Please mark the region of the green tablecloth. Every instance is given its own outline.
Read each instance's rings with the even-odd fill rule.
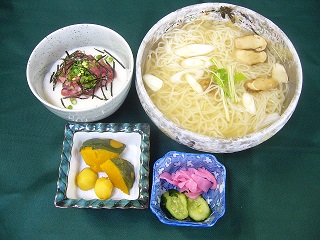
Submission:
[[[158,20],[174,10],[188,5],[207,1],[179,0],[146,1],[112,1],[96,0],[86,1],[2,0],[0,4],[0,87],[1,92],[0,117],[0,239],[255,239],[320,239],[320,132],[319,128],[320,92],[320,44],[320,4],[319,0],[271,0],[241,0],[228,2],[249,8],[269,18],[283,30],[295,45],[302,62],[304,78],[303,90],[297,109],[285,127],[271,139],[260,145],[249,150],[232,154],[215,154],[219,161],[225,165],[227,170],[226,197],[226,213],[212,228],[204,229],[167,226],[159,222],[149,209],[143,210],[126,210],[60,209],[53,206],[66,121],[49,112],[32,94],[27,84],[25,73],[27,60],[33,49],[40,40],[53,31],[65,26],[78,23],[93,23],[106,26],[120,33],[128,42],[135,56],[141,41],[147,32]],[[155,161],[170,150],[196,152],[169,139],[154,125],[142,109],[133,83],[128,97],[123,106],[113,115],[101,122],[149,122],[151,127],[150,170]]]

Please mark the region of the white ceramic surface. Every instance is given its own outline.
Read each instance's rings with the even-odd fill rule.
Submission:
[[[145,123],[81,123],[67,122],[65,127],[63,145],[61,156],[61,160],[59,168],[59,175],[57,183],[57,190],[54,202],[55,206],[61,208],[67,208],[71,207],[78,208],[109,209],[116,209],[114,208],[127,209],[131,208],[138,209],[144,209],[149,207],[149,164],[150,156],[149,152],[150,146],[150,126]],[[126,146],[120,157],[125,159],[133,165],[135,174],[135,182],[127,195],[115,187],[109,199],[103,200],[98,199],[93,189],[86,191],[80,190],[76,185],[76,176],[83,168],[88,167],[79,152],[80,148],[84,141],[94,138],[103,138],[116,140],[125,144]],[[99,177],[106,176],[104,172],[98,172]]]
[[[139,170],[140,172],[140,156],[141,152],[140,148],[141,142],[141,137],[139,133],[134,132],[130,133],[122,132],[75,132],[73,140],[73,144],[71,152],[70,168],[68,178],[68,186],[66,194],[67,198],[74,199],[82,198],[88,200],[97,198],[95,193],[93,189],[87,191],[83,191],[78,188],[75,180],[78,173],[88,166],[84,161],[80,153],[80,149],[84,141],[94,138],[99,138],[112,139],[120,142],[126,145],[126,147],[119,157],[125,159],[130,162],[133,166],[135,170],[135,181],[130,191],[129,195],[123,193],[120,189],[114,188],[114,189],[110,198],[112,200],[126,199],[131,200],[137,199],[139,195],[139,188],[138,184],[140,177]],[[107,176],[104,172],[100,172],[98,177],[105,177]]]
[[[134,65],[133,55],[130,47],[123,37],[114,31],[106,27],[93,24],[77,24],[62,28],[48,35],[35,47],[28,60],[26,72],[28,84],[32,92],[45,107],[55,114],[69,121],[82,122],[88,122],[100,120],[109,116],[119,109],[128,94],[131,84]],[[78,110],[67,109],[53,105],[48,100],[44,92],[43,84],[44,78],[55,62],[59,60],[64,53],[70,49],[92,46],[104,48],[120,58],[126,69],[126,78],[123,85],[117,89],[117,93],[111,98],[100,105]]]
[[[299,57],[292,43],[282,30],[271,21],[259,14],[251,10],[242,7],[224,3],[204,3],[202,4],[192,5],[178,10],[169,14],[157,22],[148,32],[144,38],[138,50],[136,62],[136,88],[141,104],[148,115],[158,128],[168,136],[174,140],[189,147],[200,151],[214,153],[230,153],[240,151],[254,147],[275,135],[288,121],[294,112],[300,96],[302,88],[302,69]],[[265,128],[260,131],[242,137],[232,138],[216,138],[202,135],[183,129],[169,120],[158,110],[149,97],[146,91],[142,78],[142,69],[147,55],[152,46],[160,37],[164,33],[186,21],[191,21],[205,12],[214,19],[222,20],[229,17],[228,12],[230,9],[234,17],[239,20],[237,25],[248,30],[254,29],[258,34],[272,40],[275,44],[273,48],[277,50],[279,47],[287,49],[290,54],[281,59],[285,67],[289,77],[289,92],[284,104],[285,108],[280,118],[270,126]]]

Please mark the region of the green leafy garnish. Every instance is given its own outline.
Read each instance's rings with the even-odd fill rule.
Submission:
[[[235,83],[239,83],[247,78],[241,73],[237,72],[236,71],[234,78]]]
[[[226,115],[226,119],[229,121],[230,120],[228,108],[227,110],[227,98],[228,98],[233,102],[238,102],[239,100],[235,90],[235,84],[237,84],[246,79],[246,77],[241,73],[234,72],[234,68],[231,64],[226,68],[223,67],[221,63],[213,59],[211,59],[213,65],[208,72],[212,73],[212,81],[216,83],[220,88],[222,93],[222,99],[225,110]]]
[[[230,93],[228,87],[228,74],[227,69],[223,68],[220,68],[214,71],[211,71],[213,80],[223,91],[227,96],[230,96]]]
[[[234,69],[232,65],[231,65],[226,68],[223,67],[221,63],[213,59],[211,59],[212,63],[215,64],[211,67],[210,71],[212,74],[212,80],[222,89],[225,96],[231,99],[231,101],[235,102],[239,101],[238,100],[235,90],[235,84],[237,84],[246,79],[246,78],[242,73],[238,73],[238,72],[234,73]]]

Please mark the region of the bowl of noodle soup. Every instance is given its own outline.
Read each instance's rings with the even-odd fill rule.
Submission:
[[[196,150],[214,153],[231,153],[251,148],[265,141],[274,135],[285,125],[292,115],[298,102],[302,88],[302,69],[299,57],[292,43],[282,30],[271,21],[263,16],[249,9],[231,4],[219,3],[203,3],[185,7],[169,14],[160,20],[148,31],[139,48],[136,61],[136,88],[141,104],[149,117],[161,131],[174,140]],[[257,46],[256,39],[260,41]]]

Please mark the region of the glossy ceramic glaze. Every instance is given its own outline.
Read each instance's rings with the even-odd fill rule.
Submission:
[[[143,209],[149,207],[149,149],[150,143],[149,138],[150,132],[149,125],[144,123],[135,123],[137,124],[123,123],[67,123],[65,127],[65,134],[57,184],[57,191],[54,203],[56,207],[63,208],[67,208],[71,207],[78,208],[93,208],[97,209],[104,208],[108,209],[119,208],[130,208]],[[83,142],[92,138],[109,138],[126,144],[126,149],[122,152],[120,156],[128,161],[134,166],[135,176],[135,181],[129,194],[125,194],[118,189],[114,188],[111,197],[106,200],[99,200],[95,194],[93,189],[87,191],[83,191],[78,188],[75,181],[77,175],[83,168],[88,167],[81,156],[79,150]],[[105,176],[103,172],[99,172],[99,177]]]
[[[172,139],[191,148],[201,151],[215,153],[228,153],[240,151],[251,148],[267,140],[277,133],[287,122],[294,112],[300,96],[302,88],[302,69],[299,57],[292,43],[282,30],[271,21],[263,16],[249,9],[243,7],[222,3],[204,3],[185,7],[169,14],[160,20],[148,31],[141,44],[138,51],[136,63],[136,89],[141,103],[147,114],[159,129]],[[284,104],[285,106],[281,117],[271,125],[259,131],[242,137],[228,138],[218,138],[201,135],[182,128],[165,117],[152,102],[147,93],[142,79],[143,67],[147,54],[154,44],[161,36],[165,32],[185,22],[191,21],[199,16],[205,14],[215,20],[229,20],[229,17],[237,19],[235,25],[248,30],[253,30],[258,34],[270,40],[274,43],[271,47],[276,54],[281,51],[289,54],[280,57],[279,61],[281,61],[285,67],[289,77],[289,92]]]
[[[26,73],[29,86],[32,92],[43,105],[55,114],[69,121],[82,122],[87,122],[96,121],[107,117],[114,113],[122,104],[126,97],[130,88],[131,84],[134,65],[133,55],[130,47],[123,37],[114,31],[106,27],[93,24],[77,24],[62,28],[48,35],[35,47],[28,60]],[[87,46],[98,46],[102,48],[107,49],[119,57],[124,65],[126,70],[124,84],[117,89],[117,94],[102,104],[96,106],[92,106],[79,110],[70,110],[62,107],[58,107],[49,102],[45,94],[43,84],[44,79],[52,67],[55,62],[57,62],[66,51]]]
[[[216,157],[210,154],[199,154],[171,151],[155,162],[153,171],[152,189],[150,203],[150,207],[153,213],[157,216],[159,220],[165,224],[177,226],[204,227],[212,227],[217,221],[220,218],[225,214],[225,194],[226,172],[225,168],[216,158]],[[162,194],[170,189],[177,189],[177,188],[159,177],[161,173],[166,172],[172,174],[182,168],[204,168],[214,175],[217,181],[217,187],[215,190],[211,189],[206,193],[201,194],[207,201],[213,213],[205,220],[201,222],[196,222],[189,220],[184,220],[180,221],[169,217],[162,210],[160,204]]]

